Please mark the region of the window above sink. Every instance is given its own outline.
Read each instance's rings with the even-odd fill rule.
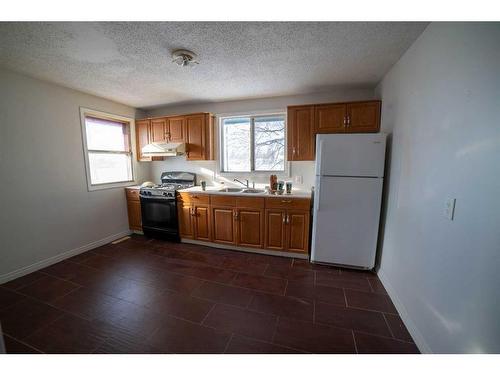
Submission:
[[[223,173],[239,173],[268,172],[281,173],[285,171],[286,160],[285,159],[285,114],[279,112],[278,114],[260,115],[236,116],[220,117],[220,171]]]

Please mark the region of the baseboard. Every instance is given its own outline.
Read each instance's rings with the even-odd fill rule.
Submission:
[[[426,342],[424,338],[411,318],[408,312],[402,303],[395,290],[392,286],[386,275],[383,271],[383,268],[377,271],[377,275],[385,288],[396,308],[399,314],[410,334],[413,340],[417,346],[421,353],[427,354],[431,354],[433,353],[429,346]]]
[[[259,254],[277,256],[301,259],[307,259],[309,258],[308,254],[303,254],[288,252],[279,251],[262,249],[254,248],[242,247],[230,245],[221,244],[212,242],[208,242],[183,238],[181,238],[181,242],[186,243],[194,244],[228,250],[233,250],[251,253],[255,253]]]
[[[0,284],[7,282],[14,279],[36,271],[71,257],[106,244],[124,236],[130,235],[132,231],[128,230],[123,232],[115,234],[82,246],[75,249],[69,250],[47,259],[37,262],[33,264],[8,273],[6,274],[0,275]]]

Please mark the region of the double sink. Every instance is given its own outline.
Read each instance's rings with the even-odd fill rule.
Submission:
[[[238,193],[255,194],[264,193],[265,191],[266,190],[251,188],[231,188],[227,187],[229,188],[225,188],[218,190],[218,192],[227,193]]]

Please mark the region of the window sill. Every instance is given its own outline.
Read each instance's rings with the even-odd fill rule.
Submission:
[[[103,190],[107,190],[111,189],[128,187],[137,185],[137,181],[127,181],[127,182],[107,183],[106,184],[92,185],[88,186],[88,190],[89,192]]]

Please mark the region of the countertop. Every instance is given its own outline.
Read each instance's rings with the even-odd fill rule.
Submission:
[[[201,190],[201,186],[196,186],[188,188],[177,190],[178,192],[183,193],[197,193],[202,194],[225,195],[255,197],[281,198],[311,198],[312,192],[296,190],[292,190],[292,194],[287,194],[277,195],[265,193],[252,193],[230,192],[223,192],[219,191],[222,187],[207,186],[205,191]]]

